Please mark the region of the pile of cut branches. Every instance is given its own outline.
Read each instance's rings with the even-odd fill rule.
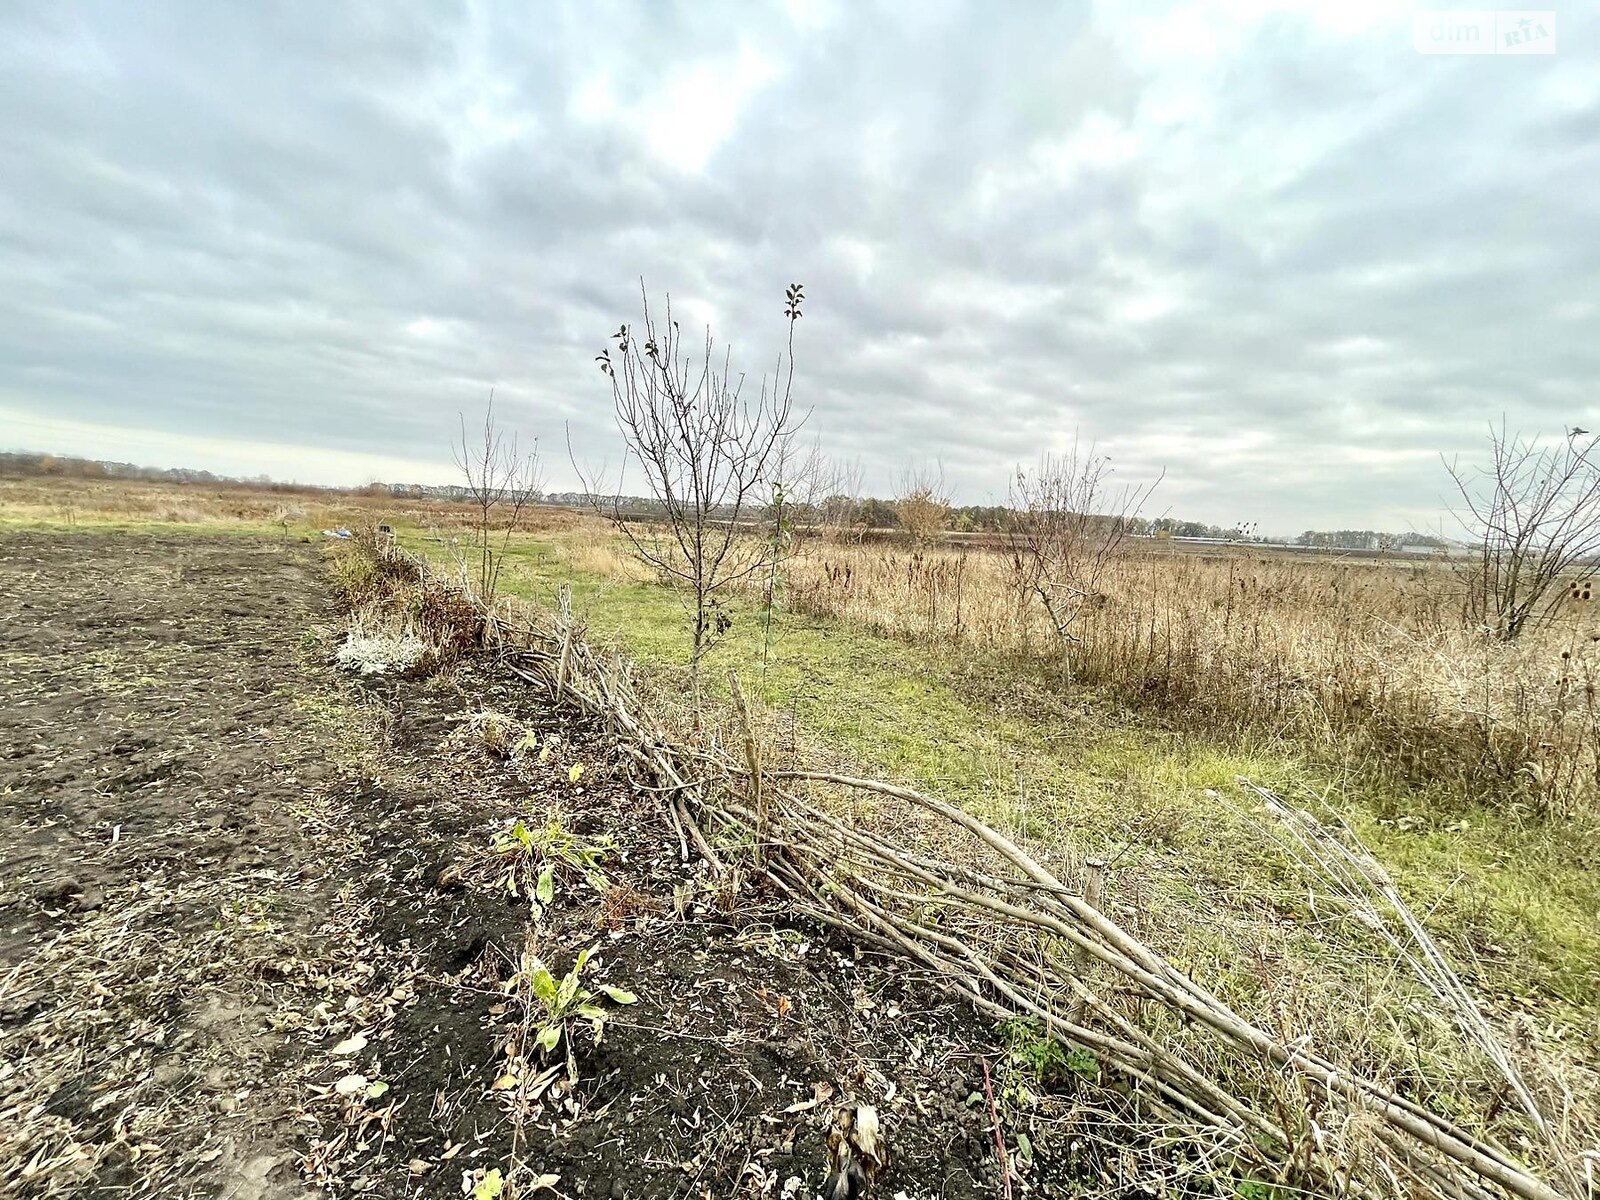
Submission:
[[[1075,887],[1020,845],[961,809],[906,787],[782,761],[759,733],[734,678],[731,720],[674,732],[641,696],[628,661],[594,651],[565,594],[555,613],[520,612],[495,619],[503,661],[519,677],[608,724],[644,790],[657,796],[677,829],[685,859],[697,851],[715,871],[732,864],[761,874],[804,915],[866,946],[922,965],[943,985],[998,1019],[1028,1018],[1075,1052],[1089,1052],[1145,1128],[1162,1133],[1140,1160],[1143,1177],[1120,1181],[1171,1193],[1444,1197],[1574,1200],[1597,1195],[1592,1151],[1575,1150],[1546,1116],[1468,994],[1390,885],[1384,901],[1404,914],[1409,953],[1434,975],[1427,994],[1449,997],[1446,1016],[1486,1053],[1481,1092],[1450,1117],[1427,1106],[1399,1084],[1361,1073],[1347,1051],[1249,1019],[1109,917],[1099,898],[1098,864],[1087,864]],[[1310,861],[1347,891],[1376,878],[1340,836],[1250,784]],[[1196,1168],[1175,1180],[1170,1167],[1176,1145]],[[1496,1080],[1516,1097],[1513,1105],[1492,1103]]]

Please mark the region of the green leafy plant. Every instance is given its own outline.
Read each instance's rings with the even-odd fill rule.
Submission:
[[[1087,1052],[1069,1048],[1048,1033],[1040,1021],[1018,1017],[1001,1025],[1002,1038],[1007,1048],[1010,1065],[1021,1068],[1040,1086],[1049,1087],[1066,1073],[1081,1074],[1073,1056],[1082,1054],[1088,1057],[1091,1069],[1094,1069],[1094,1059]]]
[[[498,862],[496,883],[511,896],[525,898],[535,907],[535,919],[553,902],[558,882],[567,885],[581,882],[598,893],[604,893],[610,885],[599,865],[613,846],[608,837],[591,843],[565,827],[554,817],[537,829],[519,818],[509,829],[495,836],[492,847]]]
[[[587,949],[580,952],[571,971],[559,978],[540,960],[530,952],[524,952],[522,968],[513,980],[513,986],[525,986],[529,994],[533,1020],[533,1043],[547,1058],[564,1044],[566,1049],[569,1075],[576,1079],[576,1063],[572,1037],[574,1025],[587,1026],[596,1045],[601,1042],[608,1013],[601,1005],[602,997],[620,1005],[634,1004],[638,998],[631,992],[602,982],[596,992],[583,984],[582,977],[593,952]]]
[[[1285,1188],[1279,1185],[1254,1179],[1242,1179],[1234,1182],[1235,1195],[1241,1200],[1282,1200],[1290,1195],[1292,1189]]]
[[[1074,1047],[1068,1051],[1065,1057],[1065,1064],[1068,1071],[1082,1079],[1089,1082],[1098,1082],[1100,1078],[1100,1063],[1093,1053],[1080,1047]]]

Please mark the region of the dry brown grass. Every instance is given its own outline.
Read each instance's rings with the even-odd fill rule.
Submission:
[[[1220,560],[1142,551],[1121,557],[1102,582],[1105,600],[1082,617],[1070,663],[1072,677],[1213,728],[1287,736],[1314,743],[1398,777],[1448,783],[1480,799],[1531,803],[1547,813],[1590,808],[1600,787],[1600,624],[1592,612],[1573,604],[1552,627],[1508,645],[1486,641],[1463,626],[1457,582],[1448,568],[1436,563],[1301,561],[1243,556]],[[1061,653],[1042,612],[1017,585],[1009,556],[992,551],[920,551],[814,543],[787,566],[788,603],[801,612],[848,620],[889,636],[962,645],[992,653],[1049,659]]]
[[[1499,806],[1526,806],[1544,815],[1593,815],[1600,810],[1600,609],[1570,603],[1553,625],[1508,644],[1484,639],[1465,626],[1460,583],[1447,563],[1248,554],[1207,556],[1142,548],[1118,558],[1101,581],[1105,597],[1081,617],[1066,674],[1170,720],[1226,734],[1284,739],[1364,770]],[[876,634],[1050,665],[1060,661],[1061,648],[1039,604],[1020,587],[1009,554],[994,549],[924,549],[813,540],[783,565],[782,602],[800,614],[848,622]],[[596,524],[559,543],[558,555],[572,572],[633,583],[654,579]],[[760,588],[752,584],[745,599],[760,603]]]

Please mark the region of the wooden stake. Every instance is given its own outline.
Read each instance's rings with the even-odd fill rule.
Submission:
[[[562,584],[558,594],[559,623],[562,633],[561,646],[555,690],[558,699],[565,693],[573,638],[573,624],[571,608],[571,585]]]
[[[759,745],[750,709],[736,671],[729,669],[728,676],[731,696],[743,727],[745,757],[750,780],[751,806],[756,815],[755,851],[758,864],[765,864],[765,848],[769,833],[769,819],[766,790],[762,776]]]
[[[1099,858],[1088,858],[1085,863],[1084,901],[1092,908],[1099,912],[1103,902],[1107,862]],[[1075,971],[1081,982],[1088,973],[1092,962],[1086,948],[1078,947],[1075,954]],[[1075,1002],[1070,1014],[1070,1020],[1075,1024],[1081,1023],[1085,1010],[1086,1001],[1081,995]]]

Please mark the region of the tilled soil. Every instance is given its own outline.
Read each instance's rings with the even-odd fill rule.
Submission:
[[[605,739],[482,661],[428,679],[351,678],[330,666],[343,627],[319,548],[235,536],[0,534],[0,1191],[24,1195],[458,1196],[508,1180],[504,1195],[811,1197],[824,1179],[826,1123],[846,1101],[877,1105],[892,1153],[874,1195],[997,1196],[1002,1184],[978,1056],[994,1053],[988,1028],[897,966],[865,961],[815,930],[795,925],[755,887],[681,862],[680,842],[654,798],[634,787]],[[516,974],[535,959],[564,974],[584,948],[593,952],[583,980],[633,992],[635,1004],[610,1003],[602,1041],[573,1026],[571,1059],[534,1048]],[[603,891],[566,877],[537,919],[525,896],[508,896],[491,843],[518,816],[537,829],[553,821],[584,845],[605,846]]]

